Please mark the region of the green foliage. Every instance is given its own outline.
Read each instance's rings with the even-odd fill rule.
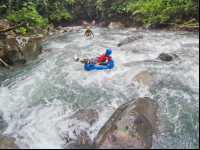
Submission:
[[[197,18],[195,19],[199,20],[199,1],[197,0],[152,0],[148,0],[144,2],[138,1],[137,3],[129,5],[130,10],[132,13],[131,19],[132,18],[134,19],[132,20],[138,21],[144,23],[158,24],[163,23],[172,23],[170,22],[177,23],[183,23],[190,20],[190,19]]]
[[[45,28],[50,23],[54,23],[58,22],[62,20],[67,20],[69,21],[77,19],[85,19],[90,18],[95,19],[99,19],[108,23],[111,21],[117,21],[126,22],[130,20],[130,19],[138,22],[155,24],[166,23],[183,23],[188,21],[194,18],[199,22],[199,0],[55,0],[0,0],[0,19],[5,18],[9,20],[11,26],[27,21],[28,21],[29,25],[25,28],[28,32],[32,30],[36,27]]]
[[[123,20],[126,21],[130,18],[126,17],[130,15],[129,12],[129,8],[128,6],[138,1],[136,0],[97,0],[96,3],[96,7],[101,13],[101,20],[102,18],[105,22],[106,21]]]
[[[39,26],[37,27],[45,28],[48,24],[48,19],[46,18],[44,18],[40,15],[39,15],[35,8],[35,4],[31,2],[27,2],[29,3],[24,3],[23,6],[21,10],[17,11],[12,10],[8,16],[7,17],[7,18],[9,21],[11,25],[15,25],[23,22],[26,21],[28,22],[28,26],[26,27],[27,31],[33,30],[35,28],[33,27]]]
[[[24,27],[20,27],[19,32],[23,34],[27,33],[26,32],[26,29]]]

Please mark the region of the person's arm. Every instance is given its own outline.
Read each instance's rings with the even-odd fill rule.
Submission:
[[[94,38],[94,35],[92,31],[90,29],[90,31],[92,34]]]
[[[108,65],[108,62],[100,62],[99,65]]]
[[[106,62],[99,62],[99,65],[108,65],[108,60],[104,61]]]

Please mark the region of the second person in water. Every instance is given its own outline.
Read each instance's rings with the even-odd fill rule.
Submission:
[[[73,56],[74,61],[77,61],[85,64],[98,65],[108,65],[108,64],[112,59],[112,57],[110,56],[112,52],[111,49],[106,49],[106,53],[105,53],[102,55],[101,56],[97,56],[98,60],[84,59],[78,58],[76,54],[74,55]]]
[[[90,29],[90,27],[87,27],[87,29],[84,35],[85,36],[86,35],[87,36],[91,36],[91,34],[92,34],[94,38],[94,35]]]

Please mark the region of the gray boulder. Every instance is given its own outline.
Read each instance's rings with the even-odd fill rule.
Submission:
[[[153,143],[149,142],[152,140],[152,136],[155,131],[156,114],[157,104],[155,101],[147,97],[142,98],[134,99],[120,106],[113,114],[100,130],[94,139],[94,147],[100,149],[144,149],[151,148]]]

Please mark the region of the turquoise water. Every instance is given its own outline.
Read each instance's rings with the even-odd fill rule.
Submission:
[[[41,149],[44,148],[64,148],[69,140],[76,140],[79,133],[83,130],[93,139],[103,125],[120,105],[130,100],[140,97],[149,97],[156,100],[160,106],[157,111],[158,119],[156,123],[157,129],[152,148],[199,148],[199,43],[199,35],[193,33],[151,30],[137,30],[134,28],[129,28],[122,30],[108,30],[105,28],[91,27],[95,37],[84,37],[85,28],[81,26],[71,28],[78,28],[80,32],[72,33],[68,33],[56,38],[52,38],[44,43],[44,48],[52,50],[44,52],[36,59],[23,66],[11,68],[13,69],[4,68],[0,70],[0,110],[3,118],[9,126],[3,134],[9,134],[16,138],[16,143],[21,148]],[[85,71],[83,64],[73,61],[72,55],[76,53],[81,58],[92,58],[104,53],[107,47],[113,50],[112,56],[116,66],[112,70],[90,71]],[[99,115],[99,120],[91,126],[86,122],[67,118],[81,108],[96,109]],[[135,80],[135,76],[142,71],[148,71],[151,75],[151,80],[148,85],[139,83]],[[118,43],[127,37],[135,34],[143,36],[143,38],[129,44],[117,48]],[[176,54],[179,58],[171,62],[163,62],[156,58],[163,52]],[[101,35],[100,32],[107,32],[108,34]]]

